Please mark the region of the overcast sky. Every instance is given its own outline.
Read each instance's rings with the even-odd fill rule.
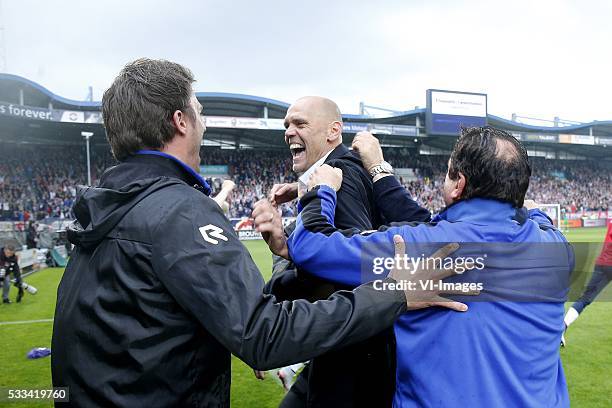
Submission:
[[[326,96],[336,101],[344,113],[358,113],[359,102],[401,111],[425,106],[425,90],[431,88],[488,93],[489,113],[508,118],[512,113],[551,120],[555,116],[574,121],[612,120],[612,1],[523,1],[288,1],[108,1],[3,1],[1,5],[4,40],[5,71],[26,77],[67,98],[83,100],[91,84],[97,101],[124,64],[138,57],[163,58],[186,64],[197,77],[196,91],[234,92],[268,97],[290,103],[301,96],[313,94]]]

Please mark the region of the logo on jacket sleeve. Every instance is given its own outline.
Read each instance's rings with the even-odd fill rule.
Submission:
[[[224,235],[222,229],[212,224],[208,224],[208,225],[198,228],[205,241],[215,245],[219,243],[218,239],[219,240],[228,241],[228,238]]]

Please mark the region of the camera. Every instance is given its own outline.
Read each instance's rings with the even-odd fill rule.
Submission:
[[[8,274],[13,274],[16,270],[16,265],[18,265],[14,262],[5,262],[4,266],[0,269],[0,279],[2,279]]]
[[[20,303],[26,291],[31,294],[36,294],[38,290],[34,287],[23,282],[19,283],[15,282],[15,287],[19,288],[18,289],[18,294],[16,299],[17,303]]]
[[[22,290],[24,290],[33,295],[37,293],[38,290],[35,287],[24,282],[22,282],[19,286],[16,282],[15,286]]]

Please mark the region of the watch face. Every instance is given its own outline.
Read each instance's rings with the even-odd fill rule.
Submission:
[[[388,162],[384,161],[380,164],[380,165],[384,172],[392,173],[393,172],[393,168],[392,167]]]

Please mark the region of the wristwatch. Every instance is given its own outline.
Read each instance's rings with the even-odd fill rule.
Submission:
[[[369,174],[373,177],[379,174],[384,174],[382,173],[390,174],[394,174],[394,171],[392,166],[387,162],[383,160],[383,161],[376,165],[372,166],[369,170]]]

